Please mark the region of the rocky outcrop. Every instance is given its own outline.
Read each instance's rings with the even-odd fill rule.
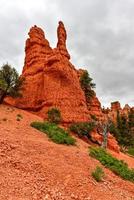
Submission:
[[[63,22],[59,22],[59,25],[57,31],[57,35],[58,39],[57,48],[53,49],[50,46],[48,41],[45,37],[45,35],[42,29],[36,26],[32,27],[29,32],[29,37],[26,42],[25,53],[25,61],[23,70],[22,75],[25,79],[23,87],[23,97],[16,100],[7,99],[7,101],[19,108],[30,110],[35,112],[44,118],[47,118],[47,112],[49,108],[53,107],[57,107],[61,112],[63,122],[70,123],[70,122],[87,121],[89,120],[89,111],[88,111],[84,94],[80,86],[77,72],[74,67],[69,61],[70,57],[66,47],[66,39],[67,37]]]
[[[127,104],[125,104],[124,108],[122,110],[122,114],[128,117],[129,111],[130,113],[131,107]]]
[[[120,102],[116,101],[117,102],[112,102],[111,105],[111,111],[117,111],[121,110]]]
[[[111,104],[111,108],[109,109],[104,109],[103,112],[106,118],[108,118],[114,122],[116,125],[117,119],[117,113],[118,111],[120,115],[126,117],[127,120],[129,113],[132,108],[127,104],[122,108],[119,101],[115,101],[117,102],[112,102]]]
[[[103,120],[104,116],[102,112],[101,105],[101,104],[97,97],[96,98],[96,93],[93,98],[88,102],[88,110],[90,111],[90,115],[93,116],[97,116],[95,117],[99,120]]]
[[[118,143],[114,137],[115,136],[113,136],[109,133],[108,132],[108,136],[107,145],[108,149],[112,150],[119,153],[120,152],[120,148],[118,144]],[[96,144],[102,145],[103,139],[103,134],[101,133],[96,132],[98,131],[94,131],[90,133],[92,141],[98,143]]]

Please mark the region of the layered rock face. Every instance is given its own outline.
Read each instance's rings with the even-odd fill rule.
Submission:
[[[121,116],[126,116],[124,117],[128,118],[129,113],[132,108],[127,104],[122,108],[120,104],[120,102],[116,101],[117,102],[112,102],[111,104],[111,108],[106,110],[107,111],[106,114],[107,118],[109,118],[114,122],[116,123],[117,121],[116,122],[117,118],[117,113],[118,111]]]
[[[88,103],[88,108],[90,112],[91,115],[95,115],[99,120],[103,120],[104,118],[104,116],[102,112],[101,105],[101,104],[96,95],[95,93],[95,95]]]
[[[70,57],[66,47],[66,42],[67,36],[66,31],[62,22],[59,22],[57,33],[58,39],[57,48],[52,49],[49,44],[42,29],[36,26],[32,27],[29,33],[29,37],[26,42],[25,53],[25,61],[22,76],[25,77],[25,82],[23,88],[23,97],[12,102],[15,106],[24,109],[35,111],[42,117],[46,118],[48,109],[52,107],[57,107],[61,112],[63,122],[69,123],[70,122],[85,121],[89,121],[89,111],[88,111],[84,94],[80,86],[77,71],[74,67],[69,61]]]

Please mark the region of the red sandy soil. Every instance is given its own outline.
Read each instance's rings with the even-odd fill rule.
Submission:
[[[101,166],[99,162],[88,155],[88,144],[77,138],[77,146],[73,146],[59,145],[49,141],[46,135],[29,126],[32,121],[41,121],[41,118],[25,111],[4,105],[0,105],[0,200],[134,200],[134,184],[123,180],[115,175],[110,171],[102,166],[105,172],[106,176],[103,182],[98,183],[92,178],[91,173],[97,165]],[[117,157],[126,161],[132,168],[134,165],[134,158],[128,156],[121,153],[117,154],[113,153]],[[23,118],[19,121],[17,121],[17,114],[21,114]]]

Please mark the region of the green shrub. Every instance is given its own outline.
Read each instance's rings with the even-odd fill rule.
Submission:
[[[21,114],[17,114],[16,119],[17,121],[21,121],[22,117],[23,118]]]
[[[97,121],[98,121],[98,118],[96,117],[97,116],[92,114],[90,115],[92,120]]]
[[[17,117],[22,119],[24,117],[20,114],[17,114]]]
[[[127,152],[129,154],[133,156],[134,156],[134,148],[129,148]]]
[[[87,70],[85,70],[81,76],[80,79],[80,84],[83,91],[85,95],[87,102],[94,96],[95,96],[95,92],[91,89],[95,88],[96,85],[92,82],[92,79],[89,74]]]
[[[56,108],[52,108],[48,110],[48,121],[52,123],[56,123],[57,124],[61,122],[61,115],[60,111]]]
[[[104,172],[102,168],[98,166],[96,168],[92,173],[93,178],[98,182],[102,181],[102,180],[104,177]]]
[[[54,142],[60,144],[74,145],[76,141],[75,139],[70,136],[68,132],[67,132],[63,129],[57,126],[56,124],[48,122],[33,122],[32,121],[31,126],[43,132],[48,135],[49,138]]]
[[[90,122],[83,122],[79,123],[74,123],[70,126],[70,130],[75,133],[81,138],[81,137],[86,136],[89,138],[90,138],[90,137],[89,133],[93,130],[94,126],[94,123]]]
[[[132,110],[129,114],[128,119],[124,116],[122,116],[119,112],[118,110],[117,115],[116,124],[112,123],[111,124],[109,128],[110,133],[112,133],[117,140],[120,145],[128,147],[134,147],[134,134],[133,127],[134,119],[133,115],[134,117]]]
[[[4,64],[0,69],[0,104],[3,103],[4,99],[6,96],[10,96],[15,98],[16,97],[20,97],[22,96],[21,91],[24,80],[24,78],[20,77],[18,73],[15,68],[13,68],[7,63],[8,64]]]
[[[123,160],[119,160],[115,158],[109,153],[105,150],[101,148],[92,147],[90,150],[90,156],[94,157],[95,158],[101,162],[101,163],[112,171],[117,175],[123,178],[123,179],[128,180],[132,182],[134,182],[134,169],[132,169],[128,168],[127,162],[126,164]]]

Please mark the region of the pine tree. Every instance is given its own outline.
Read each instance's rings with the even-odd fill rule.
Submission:
[[[85,96],[87,100],[87,101],[92,98],[95,94],[93,90],[91,89],[95,88],[96,84],[95,86],[95,83],[92,82],[92,78],[90,77],[88,72],[86,71],[81,75],[80,80],[81,87],[85,94]]]
[[[19,78],[19,75],[15,68],[12,68],[10,65],[6,64],[2,66],[0,70],[0,103],[2,103],[5,97],[8,96],[17,97],[21,96],[20,89],[22,88],[22,84],[24,80],[23,78]]]

